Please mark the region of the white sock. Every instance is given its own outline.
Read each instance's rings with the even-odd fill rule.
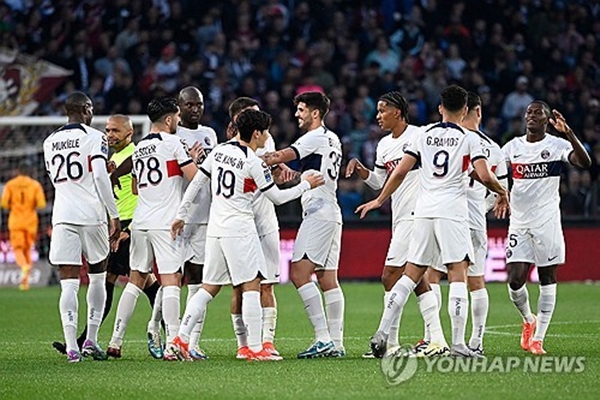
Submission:
[[[232,322],[238,345],[238,349],[244,347],[248,346],[246,327],[243,319],[242,314],[231,314]]]
[[[206,308],[204,312],[199,318],[198,321],[194,327],[190,336],[189,341],[191,348],[197,346],[202,332],[205,318],[206,314]],[[193,295],[201,288],[201,284],[187,284],[188,289],[186,303],[188,304]]]
[[[446,345],[446,341],[444,337],[440,319],[438,304],[436,297],[433,291],[429,291],[422,294],[418,297],[418,303],[420,312],[423,318],[426,329],[426,333],[430,336],[424,340],[441,345]]]
[[[538,341],[543,341],[550,323],[556,303],[556,298],[557,284],[544,285],[541,285],[538,303],[537,325],[533,340]]]
[[[64,279],[60,281],[61,287],[61,292],[59,302],[59,308],[65,339],[67,352],[74,350],[79,351],[77,340],[78,307],[78,301],[79,279]]]
[[[274,340],[276,326],[277,320],[277,307],[262,307],[262,342],[273,342]]]
[[[439,314],[439,310],[441,310],[442,302],[442,298],[441,289],[439,284],[430,284],[430,286],[435,297],[437,304],[438,316]],[[423,340],[427,342],[432,342],[430,329],[426,321],[424,319],[424,336]]]
[[[521,315],[524,321],[531,323],[534,321],[529,302],[528,293],[526,285],[523,285],[520,289],[514,290],[508,285],[509,296],[511,300],[517,308]]]
[[[467,286],[466,282],[451,282],[449,285],[449,292],[448,311],[450,315],[452,330],[452,345],[465,345],[465,333],[468,314],[468,299]]]
[[[198,320],[206,315],[207,304],[214,298],[207,290],[201,288],[196,293],[196,294],[189,299],[180,325],[178,335],[184,342],[189,343],[191,334],[196,325]]]
[[[470,293],[471,299],[472,330],[471,337],[469,341],[469,346],[471,349],[475,349],[482,345],[485,328],[489,307],[489,297],[486,287],[478,290],[473,291]]]
[[[171,343],[178,333],[180,324],[180,295],[181,289],[176,286],[165,286],[163,289],[163,307],[162,312],[165,325],[167,343]]]
[[[155,333],[160,332],[160,322],[162,319],[162,309],[163,289],[162,285],[158,290],[156,294],[155,301],[153,306],[151,318],[148,324],[147,331],[151,333]]]
[[[314,282],[309,282],[297,289],[300,296],[304,304],[305,310],[310,321],[313,326],[316,340],[326,343],[331,341],[331,337],[329,332],[321,295],[318,288]]]
[[[396,284],[395,284],[390,292],[389,300],[387,304],[384,308],[379,327],[378,326],[378,331],[383,331],[384,333],[389,335],[392,322],[397,315],[399,318],[410,295],[416,286],[416,283],[406,276],[404,274]]]
[[[394,315],[391,324],[390,331],[387,344],[389,349],[391,348],[399,346],[399,326],[400,318],[402,311],[401,309],[400,312]],[[386,307],[390,299],[391,293],[390,291],[386,291],[384,295],[384,308]]]
[[[105,287],[106,283],[106,272],[100,273],[89,273],[89,284],[87,294],[88,317],[87,326],[87,334],[86,341],[89,340],[96,344],[97,342],[98,331],[102,320],[102,318],[104,311],[106,299],[106,291]]]
[[[344,319],[345,303],[344,295],[341,288],[338,287],[324,292],[324,296],[326,307],[326,313],[328,325],[328,329],[332,340],[338,349],[343,348]]]
[[[138,298],[142,292],[142,290],[132,283],[127,283],[127,284],[121,296],[118,304],[114,327],[112,337],[110,341],[110,345],[122,346],[123,339],[128,323],[135,308]]]
[[[262,335],[261,331],[262,325],[262,312],[260,302],[260,291],[247,291],[242,293],[242,317],[246,327],[248,346],[253,352],[260,352],[262,348]]]

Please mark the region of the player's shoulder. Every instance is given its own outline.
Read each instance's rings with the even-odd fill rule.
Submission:
[[[554,145],[561,146],[570,146],[571,144],[569,141],[563,138],[547,133],[545,139],[545,140]]]

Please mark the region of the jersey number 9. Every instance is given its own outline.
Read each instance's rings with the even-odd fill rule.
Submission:
[[[234,173],[230,170],[226,170],[219,166],[218,171],[217,184],[217,188],[216,195],[221,195],[226,198],[230,198],[234,194],[235,182],[235,177]]]
[[[438,178],[444,177],[448,172],[449,153],[445,150],[441,150],[434,154],[433,160],[433,164],[437,171],[433,172],[433,175]]]

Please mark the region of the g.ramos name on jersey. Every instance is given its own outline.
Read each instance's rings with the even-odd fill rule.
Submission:
[[[563,169],[563,163],[560,161],[549,161],[551,162],[529,163],[531,164],[515,163],[511,164],[513,179],[536,179],[560,176]]]

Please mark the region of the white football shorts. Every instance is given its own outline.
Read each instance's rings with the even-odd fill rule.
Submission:
[[[560,217],[551,219],[542,226],[533,228],[513,228],[509,226],[506,253],[506,262],[521,262],[532,263],[539,267],[551,266],[565,263],[566,251],[564,238],[561,224]]]
[[[433,266],[440,263],[445,265],[460,262],[466,259],[473,260],[473,249],[470,238],[469,227],[467,221],[457,221],[448,219],[436,218],[415,218],[413,222],[413,228],[411,240],[409,247],[408,261],[416,265],[423,266]]]
[[[197,264],[203,265],[205,261],[206,238],[207,224],[185,224],[182,237],[185,245],[185,256],[184,260]]]
[[[386,257],[385,266],[396,267],[403,267],[407,261],[410,239],[412,234],[413,220],[404,220],[394,225],[391,239]]]
[[[264,278],[261,282],[261,284],[270,284],[279,283],[280,269],[280,240],[279,231],[275,231],[259,237],[263,254],[266,262],[265,274]]]
[[[470,229],[470,233],[474,256],[469,265],[467,273],[467,277],[475,277],[484,276],[485,272],[485,264],[487,257],[488,244],[487,241],[487,233],[484,231]],[[443,273],[447,273],[447,267],[438,262],[432,266],[432,268]]]
[[[298,231],[293,251],[292,262],[297,262],[306,258],[316,265],[315,270],[337,270],[339,262],[341,242],[342,224],[336,222],[311,218],[304,218]]]
[[[55,265],[82,265],[82,253],[89,264],[96,264],[106,259],[109,254],[109,245],[108,228],[107,224],[93,225],[84,225],[58,224],[53,227],[50,246],[49,258],[51,263]]]
[[[241,237],[207,237],[206,244],[206,255],[205,264],[203,272],[203,283],[221,286],[231,284],[235,286],[252,281],[260,275],[266,278],[266,263],[262,250],[260,241],[256,233]]]
[[[144,273],[152,272],[155,261],[157,268],[159,274],[172,274],[182,270],[184,250],[183,240],[179,238],[176,240],[172,240],[169,230],[142,230],[132,229],[131,234],[130,257],[130,269]]]

